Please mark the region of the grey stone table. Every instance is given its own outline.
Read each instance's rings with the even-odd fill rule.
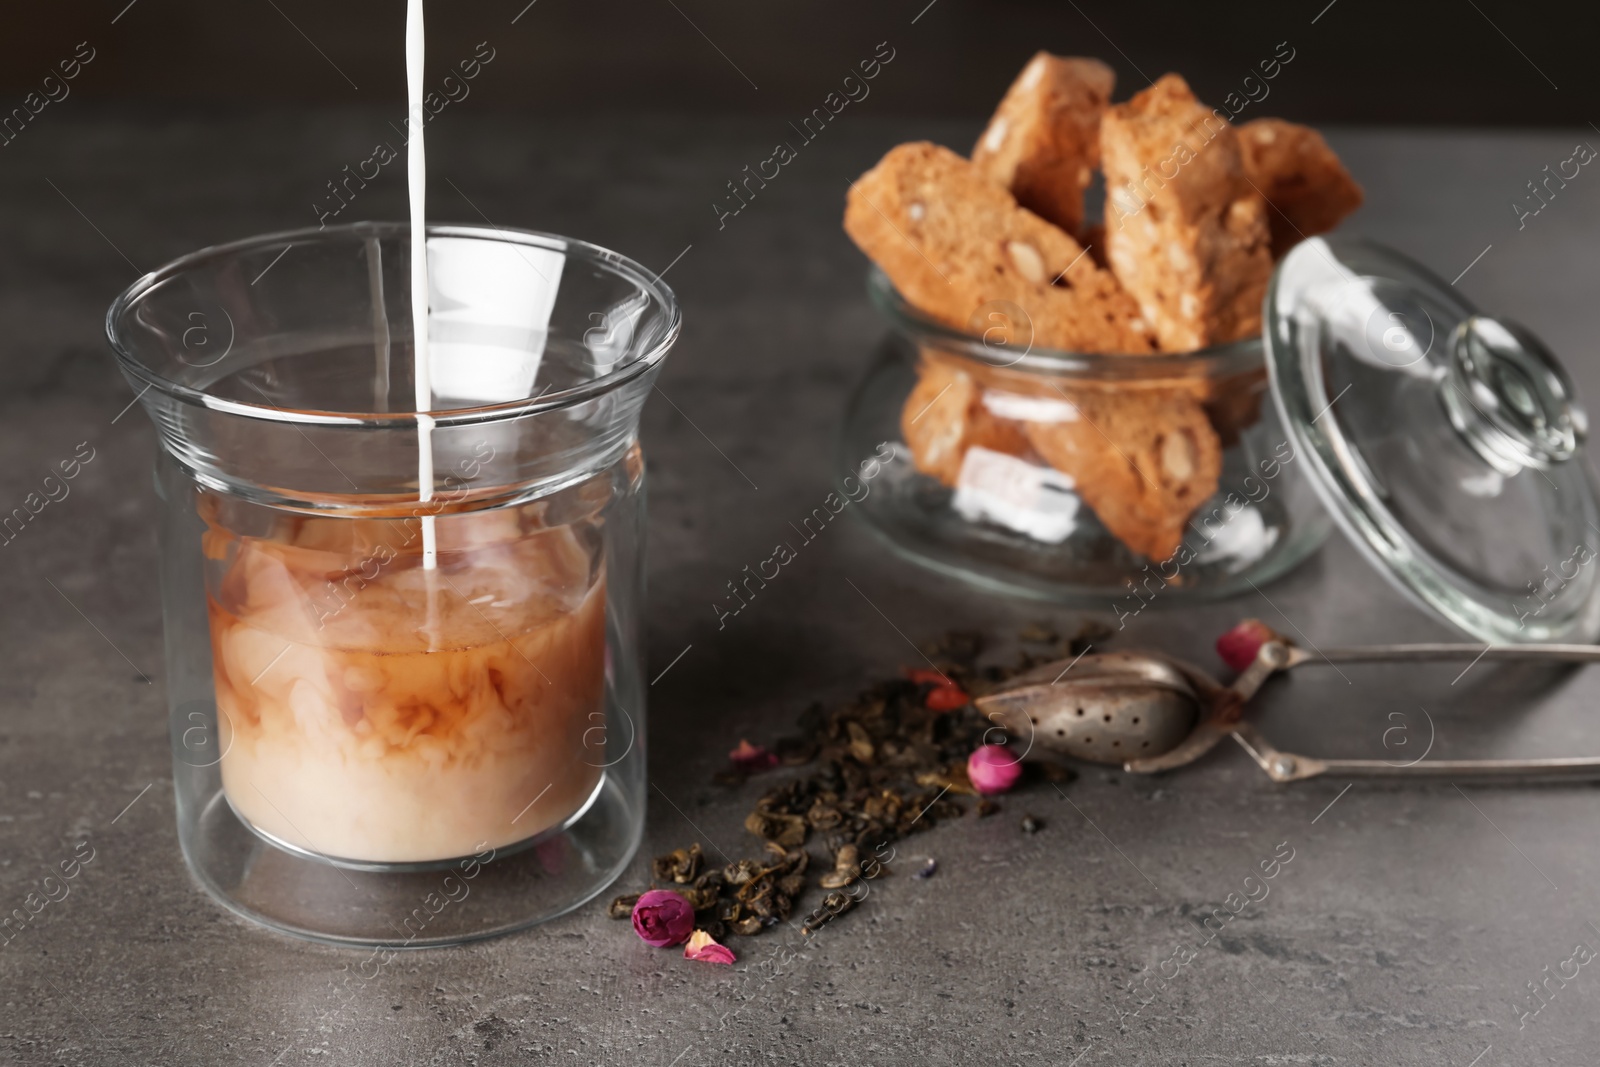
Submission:
[[[805,944],[788,931],[738,943],[740,965],[715,969],[647,948],[595,905],[527,933],[459,949],[406,954],[378,979],[344,986],[352,953],[283,938],[235,919],[202,895],[184,870],[174,835],[149,472],[154,439],[100,340],[104,305],[140,272],[206,243],[311,223],[326,182],[394,133],[382,111],[193,116],[98,112],[73,100],[32,124],[0,159],[0,509],[9,511],[85,441],[95,457],[0,556],[0,907],[9,912],[83,839],[94,852],[69,892],[0,949],[0,1062],[26,1064],[608,1063],[687,1067],[723,1063],[1572,1064],[1593,1063],[1600,975],[1570,963],[1577,945],[1600,946],[1600,795],[1587,786],[1494,789],[1268,782],[1233,745],[1162,781],[1088,767],[1070,787],[1008,797],[1003,816],[947,823],[905,847],[940,860],[933,879],[889,878],[864,908]],[[713,206],[729,180],[787,135],[781,122],[529,124],[462,109],[429,133],[437,216],[559,230],[618,248],[669,274],[687,309],[686,329],[645,417],[652,551],[648,638],[653,686],[652,796],[645,855],[699,840],[741,856],[753,847],[740,822],[760,783],[733,790],[710,783],[733,741],[780,735],[802,708],[915,660],[908,643],[954,625],[1011,633],[1040,608],[986,597],[895,560],[856,524],[837,523],[722,630],[712,606],[725,583],[828,492],[828,458],[845,396],[881,329],[862,294],[863,263],[837,228],[845,184],[895,141],[924,136],[964,147],[974,129],[850,114],[814,141],[742,213],[719,222]],[[1370,193],[1353,226],[1426,260],[1481,303],[1534,324],[1569,363],[1588,397],[1600,397],[1594,280],[1600,273],[1600,179],[1582,174],[1519,230],[1510,201],[1582,134],[1350,133],[1333,137]],[[1600,678],[1477,665],[1404,670],[1309,669],[1266,694],[1261,722],[1285,748],[1328,754],[1384,756],[1383,732],[1401,722],[1419,747],[1431,716],[1435,755],[1600,753],[1592,712]],[[1115,641],[1159,645],[1208,663],[1212,637],[1239,616],[1256,613],[1317,643],[1446,637],[1335,540],[1295,574],[1236,602],[1140,615]],[[1199,922],[1272,857],[1292,855],[1262,899],[1205,944]],[[401,217],[404,176],[391,172],[363,192],[350,215]],[[1529,982],[1544,982],[1543,1010],[1530,1015]],[[1018,831],[1023,812],[1043,820],[1039,834]]]

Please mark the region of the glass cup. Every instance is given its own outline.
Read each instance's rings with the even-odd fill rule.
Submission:
[[[984,333],[955,331],[920,314],[876,267],[869,273],[868,293],[890,327],[847,407],[836,468],[841,487],[858,502],[854,510],[895,550],[921,564],[996,592],[1099,608],[1124,620],[1150,607],[1234,594],[1289,571],[1322,543],[1332,525],[1272,404],[1260,337],[1183,355],[1087,355],[1034,347],[1023,309],[997,300],[976,318]],[[1137,493],[1169,463],[1187,473],[1212,449],[1217,489],[1206,500],[1193,500],[1181,528],[1163,533],[1155,555],[1142,553],[1114,534],[1087,503],[1070,473],[1053,467],[1036,446],[1053,440],[1065,442],[1064,452],[1127,468],[1117,474]],[[1189,415],[1189,433],[1208,438],[1134,457],[1119,448],[1098,419],[1154,419],[1175,411]]]
[[[179,841],[192,872],[212,895],[235,912],[297,936],[394,948],[449,944],[506,932],[567,912],[602,891],[632,858],[641,837],[645,804],[645,711],[640,624],[644,587],[644,467],[637,439],[639,413],[680,325],[674,294],[640,265],[592,245],[544,234],[475,227],[429,227],[431,412],[416,413],[407,226],[364,223],[256,238],[192,254],[138,281],[109,309],[108,336],[121,368],[158,428],[163,608]]]

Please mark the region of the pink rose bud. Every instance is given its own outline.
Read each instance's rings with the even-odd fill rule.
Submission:
[[[705,930],[695,930],[686,947],[683,956],[687,959],[720,964],[734,964],[736,957],[729,949],[717,942]]]
[[[682,943],[689,938],[694,929],[694,909],[685,897],[675,892],[666,890],[650,890],[641,895],[632,911],[632,923],[637,934],[647,943],[656,947],[668,947]]]
[[[970,781],[977,792],[986,795],[1000,794],[1009,791],[1022,775],[1021,761],[1004,745],[984,745],[973,752],[969,758],[967,768]]]
[[[1253,663],[1262,645],[1268,642],[1283,639],[1258,619],[1246,619],[1218,638],[1215,647],[1221,659],[1231,668],[1237,671],[1244,671]]]
[[[742,738],[739,745],[729,753],[729,758],[735,767],[745,772],[756,773],[775,767],[779,762],[778,756],[763,747],[754,744]]]

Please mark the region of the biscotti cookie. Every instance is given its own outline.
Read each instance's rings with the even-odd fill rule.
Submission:
[[[995,417],[982,403],[983,390],[973,377],[946,361],[924,359],[919,366],[919,381],[908,396],[901,414],[901,429],[916,469],[955,488],[967,449],[976,446],[1020,457],[1029,451],[1029,443],[1019,423]]]
[[[1101,122],[1101,152],[1107,187],[1107,254],[1116,277],[1137,300],[1165,352],[1183,352],[1258,334],[1261,306],[1272,268],[1266,203],[1245,177],[1237,130],[1194,98],[1183,78],[1169,73],[1126,103],[1109,108]]]
[[[856,244],[884,271],[901,294],[924,314],[956,329],[982,333],[986,325],[980,313],[995,301],[1021,307],[1032,330],[1032,346],[1088,353],[1149,353],[1154,347],[1138,305],[1108,272],[1098,267],[1074,238],[1018,205],[1012,195],[950,150],[925,142],[897,146],[850,188],[844,227]]]
[[[1112,534],[1134,551],[1158,562],[1168,559],[1177,550],[1191,513],[1216,492],[1222,465],[1221,444],[1199,402],[1187,392],[1143,390],[1129,395],[1087,387],[1064,392],[1078,414],[1074,419],[1026,424],[1026,434],[1034,449],[1056,469],[1074,478],[1077,493]]]
[[[1303,238],[1327,232],[1363,203],[1363,191],[1317,130],[1275,118],[1262,118],[1245,124],[1238,129],[1246,177],[1270,203],[1269,220],[1273,257],[1279,257]]]
[[[1099,162],[1099,123],[1115,85],[1113,69],[1095,59],[1058,57],[1041,51],[1027,64],[1011,86],[972,152],[972,162],[980,171],[1010,190],[1019,204],[1074,235],[1080,233],[1083,221],[1083,195]]]

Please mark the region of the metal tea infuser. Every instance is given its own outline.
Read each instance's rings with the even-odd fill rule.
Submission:
[[[1275,782],[1290,782],[1332,773],[1349,776],[1600,779],[1600,758],[1437,760],[1402,763],[1373,759],[1320,759],[1279,751],[1243,715],[1246,704],[1272,674],[1310,663],[1391,663],[1481,659],[1546,663],[1600,662],[1600,645],[1569,645],[1484,647],[1464,644],[1421,644],[1354,647],[1311,653],[1278,640],[1264,642],[1250,666],[1230,686],[1223,686],[1197,667],[1163,654],[1125,652],[1083,655],[1076,662],[1048,664],[1011,680],[1004,688],[976,699],[978,708],[1011,734],[1062,754],[1093,762],[1120,764],[1131,773],[1154,774],[1188,765],[1231,735]]]

